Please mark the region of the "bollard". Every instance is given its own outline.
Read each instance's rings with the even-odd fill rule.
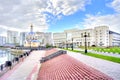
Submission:
[[[3,64],[1,64],[0,69],[1,67],[1,71],[3,71]]]
[[[10,68],[10,70],[12,66],[12,62],[10,61],[6,61],[5,66]]]
[[[19,58],[17,57],[13,58],[15,59],[15,61],[19,62]]]

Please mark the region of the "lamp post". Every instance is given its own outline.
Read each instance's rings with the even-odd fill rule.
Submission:
[[[73,49],[73,37],[72,39],[72,51]]]
[[[14,37],[14,44],[16,47],[16,37],[14,35],[13,39]]]
[[[86,31],[84,36],[85,38],[85,53],[87,53],[87,43],[86,36],[87,38]]]
[[[31,49],[31,38],[30,40],[30,51]]]
[[[66,49],[68,49],[68,44],[66,40]]]
[[[68,45],[67,38],[67,32],[66,34],[66,49],[68,49]]]

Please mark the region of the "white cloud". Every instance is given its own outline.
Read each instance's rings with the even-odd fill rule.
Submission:
[[[90,3],[91,0],[50,0],[53,7],[52,6],[53,10],[52,9],[54,15],[55,14],[56,15],[61,14],[66,15],[70,15],[74,13],[79,10],[84,10],[85,9],[85,5]]]
[[[40,31],[46,31],[49,27],[48,21],[49,23],[52,20],[54,20],[54,18],[61,19],[61,16],[64,15],[70,15],[75,13],[76,11],[81,10],[85,10],[85,6],[90,3],[90,0],[0,0],[0,25],[8,27],[5,29],[11,29],[16,28],[20,30],[20,31],[25,30],[29,30],[29,27],[32,22],[33,26],[35,26],[35,30]]]
[[[113,0],[111,3],[107,4],[108,6],[113,8],[115,11],[120,12],[120,0]]]
[[[110,30],[120,33],[120,14],[116,14],[112,15],[95,15],[97,16],[91,15],[86,15],[86,19],[83,20],[85,21],[81,24],[86,28],[93,28],[97,26],[109,26]]]

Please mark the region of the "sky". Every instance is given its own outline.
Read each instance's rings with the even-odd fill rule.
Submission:
[[[6,31],[9,30],[17,31],[21,32],[30,31],[30,25],[32,24],[34,28],[34,31],[45,32],[62,32],[67,29],[78,28],[80,29],[93,28],[97,26],[109,26],[110,30],[120,33],[120,0],[0,0],[0,35],[2,36],[6,36]]]

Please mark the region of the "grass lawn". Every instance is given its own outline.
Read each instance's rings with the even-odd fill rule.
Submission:
[[[101,52],[105,52],[112,53],[116,53],[120,54],[120,47],[111,47],[107,48],[103,47],[105,48],[101,47],[88,47],[89,50],[93,50]],[[84,49],[84,47],[82,46],[78,48]]]
[[[89,56],[98,58],[110,61],[118,63],[120,63],[120,58],[109,56],[98,54],[87,52],[89,53],[84,53],[84,51],[77,50],[73,50],[73,51],[70,49],[63,49],[66,50],[79,53]]]

